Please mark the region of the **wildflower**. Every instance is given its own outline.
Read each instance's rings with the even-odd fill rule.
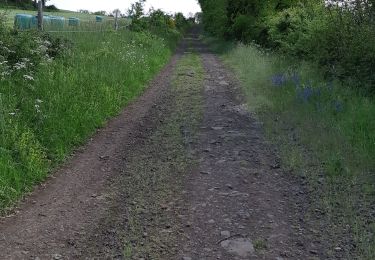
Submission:
[[[313,96],[314,92],[313,88],[311,86],[307,86],[303,88],[299,88],[297,91],[297,97],[304,102],[308,102],[312,96]]]
[[[12,112],[8,114],[11,116],[15,116],[17,114],[14,112]]]
[[[23,78],[26,80],[33,81],[34,79],[32,76],[28,75],[23,75]]]
[[[284,74],[277,74],[273,76],[272,76],[271,80],[273,85],[279,87],[283,86],[286,83],[287,79]]]
[[[25,62],[19,62],[15,63],[13,67],[14,67],[15,70],[19,70],[24,69],[28,66],[27,65]]]
[[[50,41],[46,40],[42,43],[46,46],[51,46],[52,45]]]
[[[342,112],[344,107],[343,106],[342,102],[338,100],[335,100],[333,103],[333,105],[335,112]]]
[[[40,104],[44,102],[40,99],[36,99],[36,103],[39,103]]]
[[[37,112],[37,113],[41,113],[40,106],[41,105],[35,104],[34,106]]]

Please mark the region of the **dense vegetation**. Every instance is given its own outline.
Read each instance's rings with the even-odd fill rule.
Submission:
[[[56,33],[52,35],[35,31],[20,31],[8,28],[3,23],[6,17],[2,17],[0,24],[0,195],[0,211],[13,204],[15,200],[31,189],[33,185],[43,180],[51,169],[64,159],[75,147],[83,142],[110,117],[115,115],[130,101],[139,95],[146,86],[148,81],[155,75],[168,60],[181,34],[177,27],[163,24],[145,23],[145,30],[133,32],[125,29],[116,31],[80,33]],[[184,18],[182,27],[187,26],[188,21]]]
[[[254,42],[268,48],[276,49],[283,53],[296,58],[309,60],[318,64],[323,70],[326,77],[335,77],[355,88],[361,89],[368,93],[375,94],[375,0],[348,1],[296,0],[272,0],[268,1],[254,0],[200,0],[203,12],[203,22],[207,31],[217,36],[238,40],[247,43]]]

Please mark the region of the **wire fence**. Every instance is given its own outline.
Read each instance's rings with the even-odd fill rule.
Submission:
[[[118,16],[103,16],[70,12],[43,13],[41,8],[37,11],[24,11],[24,13],[11,11],[7,15],[7,10],[5,10],[5,14],[9,17],[5,21],[5,25],[9,27],[14,27],[20,30],[33,30],[37,29],[52,33],[84,33],[107,32],[124,29],[128,27],[131,23],[131,19]]]

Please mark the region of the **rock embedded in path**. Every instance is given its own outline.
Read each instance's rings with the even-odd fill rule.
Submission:
[[[254,254],[255,250],[253,245],[249,238],[236,238],[234,239],[230,239],[222,241],[220,244],[223,248],[231,254],[236,255],[242,257],[248,257]]]
[[[229,83],[226,81],[223,80],[218,83],[222,86],[229,86]]]
[[[57,260],[63,259],[63,256],[59,254],[54,254],[52,257],[52,259]]]
[[[207,222],[210,224],[214,224],[215,222],[216,221],[212,219]]]
[[[230,232],[228,231],[221,231],[220,235],[225,238],[229,238],[230,236]]]

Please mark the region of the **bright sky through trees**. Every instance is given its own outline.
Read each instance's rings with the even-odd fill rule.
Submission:
[[[100,11],[98,10],[112,11],[118,8],[124,13],[129,7],[134,0],[75,0],[51,0],[47,3],[56,5],[60,9],[76,11],[80,9],[85,9],[91,11]],[[164,11],[172,13],[181,12],[187,15],[190,13],[195,13],[201,11],[197,0],[147,0],[146,5],[146,10],[153,6],[156,9],[161,9]]]

